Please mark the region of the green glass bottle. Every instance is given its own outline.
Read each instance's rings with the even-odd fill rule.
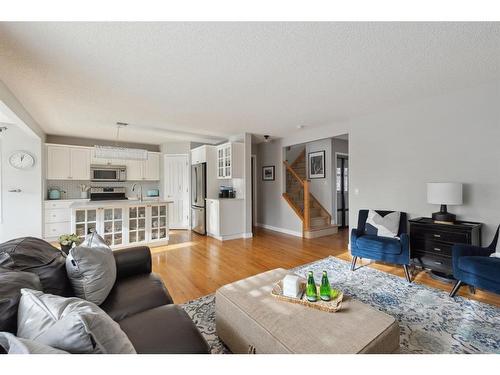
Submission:
[[[312,302],[316,302],[318,297],[317,294],[317,289],[312,270],[311,272],[310,270],[308,273],[307,285],[306,290],[306,297],[308,301]]]
[[[326,271],[323,271],[320,289],[320,298],[325,301],[329,301],[331,298],[331,288]]]

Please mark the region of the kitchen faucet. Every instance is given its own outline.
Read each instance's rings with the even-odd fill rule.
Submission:
[[[137,196],[140,202],[143,202],[143,188],[142,184],[134,183],[132,187],[132,191],[135,192],[135,189],[138,184],[140,188],[140,194],[137,194]]]

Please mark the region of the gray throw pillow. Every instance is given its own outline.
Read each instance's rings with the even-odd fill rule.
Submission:
[[[0,332],[0,346],[4,349],[7,354],[69,354],[69,353],[37,342],[32,340],[20,338],[10,333],[6,332]]]
[[[384,237],[397,237],[399,229],[400,220],[401,212],[397,211],[388,214],[384,216],[382,216],[373,210],[369,210],[365,226],[365,231],[367,234],[371,234]]]
[[[132,354],[136,353],[133,345],[117,323],[110,318],[106,313],[93,303],[77,298],[67,298],[28,289],[22,289],[20,302],[18,310],[18,337],[28,339],[72,353]]]
[[[91,233],[86,238],[83,243],[78,246],[71,249],[66,259],[66,270],[76,296],[99,305],[105,300],[113,287],[116,280],[116,265],[112,250],[107,246],[102,238],[96,233]]]

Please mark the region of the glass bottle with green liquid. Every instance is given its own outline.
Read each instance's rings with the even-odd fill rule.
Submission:
[[[331,299],[331,292],[332,292],[331,288],[326,271],[323,271],[320,289],[320,296],[321,300],[328,301]]]
[[[308,274],[306,290],[306,297],[309,302],[316,302],[318,297],[317,294],[317,289],[312,270],[310,272],[309,270]]]

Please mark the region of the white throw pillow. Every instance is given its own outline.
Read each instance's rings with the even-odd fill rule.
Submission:
[[[88,235],[82,244],[71,249],[66,259],[66,271],[74,290],[76,296],[99,305],[104,302],[113,287],[116,280],[116,263],[112,251],[97,233],[93,233]]]
[[[71,354],[69,353],[43,344],[32,340],[20,338],[10,333],[6,332],[0,332],[0,346],[3,347],[7,354]]]
[[[18,310],[18,326],[17,337],[28,339],[71,353],[131,354],[136,354],[133,345],[117,323],[110,318],[106,313],[93,303],[77,298],[67,298],[23,288],[21,292],[21,297]]]
[[[398,235],[400,220],[401,213],[397,211],[390,213],[384,216],[383,217],[374,210],[369,210],[368,215],[365,226],[365,233],[385,237],[397,237]]]

